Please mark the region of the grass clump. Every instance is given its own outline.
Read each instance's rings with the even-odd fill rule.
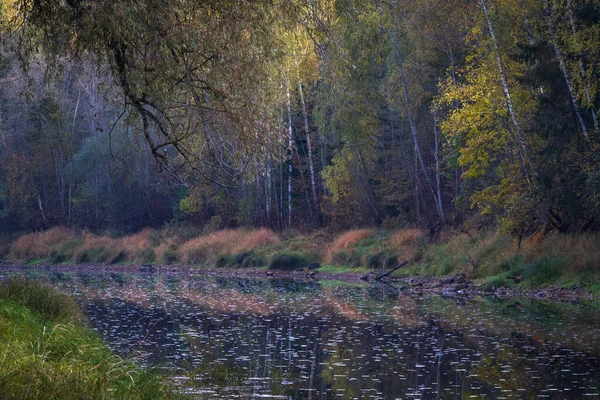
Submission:
[[[219,258],[226,256],[233,256],[242,252],[260,249],[276,244],[280,242],[279,236],[269,229],[264,228],[255,230],[223,230],[210,233],[206,235],[202,235],[183,243],[179,249],[179,254],[181,261],[191,264],[203,264],[210,263],[214,264]]]
[[[325,261],[330,264],[347,264],[356,262],[356,257],[353,258],[353,251],[357,244],[376,235],[376,231],[371,229],[359,229],[357,230],[352,230],[342,234],[335,239],[328,247],[325,257]]]
[[[0,391],[2,399],[164,399],[174,398],[172,391],[160,377],[112,354],[95,332],[82,325],[83,316],[77,304],[69,297],[39,283],[16,278],[0,286],[0,378]]]

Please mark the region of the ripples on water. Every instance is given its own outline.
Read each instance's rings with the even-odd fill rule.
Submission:
[[[180,275],[30,273],[76,296],[94,327],[115,351],[123,355],[136,354],[143,363],[158,366],[168,372],[181,390],[197,399],[396,399],[541,398],[564,399],[599,398],[600,310],[597,304],[560,304],[527,299],[499,300],[490,298],[456,299],[405,296],[388,287],[281,279],[268,280]]]

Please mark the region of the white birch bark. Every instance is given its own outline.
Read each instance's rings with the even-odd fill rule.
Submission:
[[[561,71],[562,71],[563,77],[567,86],[570,98],[575,111],[576,116],[581,126],[582,132],[586,140],[590,141],[587,129],[579,108],[567,68],[557,42],[555,29],[552,23],[552,8],[548,2],[548,0],[544,0],[544,6],[550,35],[555,54],[558,60]]]
[[[491,22],[485,0],[480,0],[486,19],[489,32],[492,39],[492,44],[496,57],[504,93],[510,117],[515,128],[517,139],[521,148],[521,152],[519,152],[524,174],[528,182],[530,182],[529,167],[535,176],[535,171],[529,159],[526,143],[516,116],[512,102],[509,86],[507,81],[496,38]]]
[[[436,187],[437,203],[439,206],[439,210],[442,221],[445,222],[445,216],[443,210],[441,192],[442,192],[441,185],[441,174],[439,158],[439,138],[437,124],[437,113],[435,109],[433,109],[434,127],[434,138],[435,142],[434,147],[435,171],[436,171],[435,177],[436,183]]]
[[[288,175],[287,191],[288,209],[287,221],[288,227],[291,227],[292,221],[292,184],[291,180],[293,167],[292,166],[293,140],[293,133],[291,113],[291,103],[289,85],[289,78],[286,78],[287,111],[288,123],[288,144],[287,153]]]
[[[306,105],[303,92],[303,88],[301,80],[299,71],[298,64],[295,52],[294,53],[294,66],[295,66],[298,83],[298,87],[301,106],[304,122],[304,126],[307,142],[307,150],[308,154],[309,170],[311,185],[311,191],[315,207],[318,207],[318,203],[314,168],[312,150],[311,137],[309,127],[307,111]]]
[[[521,7],[524,25],[527,36],[528,42],[531,47],[533,47],[535,43],[534,40],[532,32],[531,25],[527,16],[525,7],[524,0],[521,0]],[[542,85],[538,86],[538,90],[540,94],[544,94]],[[534,66],[538,67],[539,63],[539,62],[537,58],[535,60]]]
[[[413,140],[415,152],[418,163],[433,196],[438,214],[442,220],[444,219],[441,204],[435,194],[431,180],[424,162],[418,141],[418,137],[416,124],[412,115],[412,111],[410,101],[408,94],[406,74],[405,73],[402,55],[399,48],[399,44],[396,42],[394,46],[398,62],[403,89],[403,94],[407,116],[409,123]],[[418,171],[414,172],[418,175]]]
[[[596,134],[600,134],[600,131],[596,114],[590,92],[589,87],[587,83],[587,75],[583,60],[584,59],[579,58],[580,74],[586,97],[587,105],[590,109],[593,121],[594,129]],[[577,30],[573,11],[571,1],[567,0],[568,13],[574,39],[577,46],[579,47],[579,43],[577,35]]]

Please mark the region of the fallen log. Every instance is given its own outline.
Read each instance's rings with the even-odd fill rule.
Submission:
[[[389,276],[394,272],[399,269],[403,267],[410,262],[408,261],[404,261],[389,271],[375,278],[376,281],[380,281],[384,278]]]

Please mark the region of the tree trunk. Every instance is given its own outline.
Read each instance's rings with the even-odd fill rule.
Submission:
[[[292,164],[293,146],[293,133],[291,111],[291,103],[289,85],[289,78],[286,78],[287,109],[288,123],[288,141],[287,154],[288,174],[287,195],[288,205],[287,226],[291,228],[292,222],[292,174],[293,168]]]
[[[318,202],[314,168],[312,150],[311,137],[309,127],[308,117],[306,105],[304,97],[302,84],[301,82],[299,70],[295,52],[294,53],[294,63],[296,71],[298,82],[298,87],[301,106],[304,122],[304,126],[307,142],[307,148],[309,168],[310,179],[311,183],[311,188],[312,196],[315,207],[318,209]]]
[[[398,62],[403,89],[403,96],[404,98],[407,116],[409,123],[414,145],[415,153],[421,170],[429,187],[434,200],[439,217],[443,220],[444,218],[441,206],[434,192],[433,186],[423,159],[418,141],[418,137],[416,125],[412,115],[412,111],[410,101],[408,94],[406,74],[405,73],[402,55],[399,48],[399,43],[395,39],[394,46]],[[417,176],[419,171],[414,171]]]
[[[587,129],[579,108],[567,68],[557,42],[556,35],[552,21],[552,8],[548,1],[549,0],[544,0],[544,6],[551,40],[554,50],[556,56],[566,84],[568,89],[570,98],[577,118],[581,126],[584,137],[589,141],[589,137]]]
[[[528,42],[532,48],[535,44],[531,27],[531,25],[527,16],[525,8],[524,0],[521,0],[521,7],[524,25],[527,36]],[[543,87],[539,84],[538,88],[539,94],[543,94]],[[538,59],[536,58],[534,63],[534,67],[538,67],[539,63]]]
[[[527,147],[513,107],[508,84],[505,74],[495,34],[491,22],[485,0],[480,0],[486,19],[487,24],[492,40],[493,48],[496,54],[497,62],[498,66],[504,93],[510,117],[516,131],[517,139],[521,148],[519,155],[522,165],[524,174],[528,182],[530,182],[529,168],[535,176],[535,171],[532,164],[529,159]]]
[[[590,91],[587,82],[587,75],[585,66],[582,58],[579,59],[580,74],[586,97],[587,105],[590,109],[593,121],[594,129],[596,134],[600,134],[600,131],[596,114],[594,107],[594,103],[591,97]],[[577,31],[576,27],[575,20],[572,8],[571,1],[567,0],[568,13],[574,39],[577,46],[579,47],[579,42],[577,36]]]
[[[435,176],[436,182],[436,188],[437,202],[439,209],[439,213],[443,223],[445,223],[445,217],[443,209],[442,200],[441,178],[441,174],[439,158],[439,141],[437,125],[437,113],[435,109],[433,109],[434,137],[435,142],[434,147],[435,170],[436,172]]]

